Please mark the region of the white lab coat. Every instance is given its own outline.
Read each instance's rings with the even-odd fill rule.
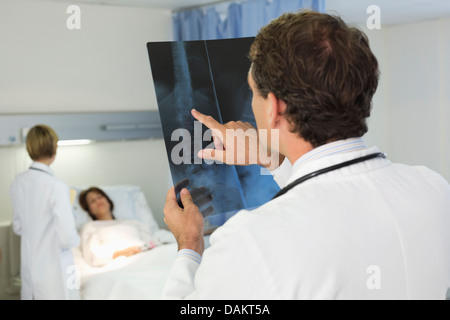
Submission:
[[[77,286],[76,273],[71,248],[78,246],[80,241],[76,230],[69,197],[70,193],[67,185],[53,176],[53,172],[47,165],[34,161],[31,169],[17,176],[11,187],[10,193],[13,207],[13,228],[15,233],[21,236],[21,272],[22,288],[21,295],[22,299],[79,299],[79,294]]]
[[[450,187],[447,181],[434,172],[424,167],[413,167],[392,163],[385,159],[377,158],[328,173],[307,181],[280,197],[252,211],[241,211],[211,235],[209,248],[205,250],[200,264],[185,255],[178,256],[167,280],[163,295],[167,299],[405,299],[444,299],[450,283]],[[275,177],[277,181],[283,185],[294,180],[311,172],[336,164],[377,152],[377,147],[363,150],[333,155],[306,163],[293,171],[289,162],[285,161]]]

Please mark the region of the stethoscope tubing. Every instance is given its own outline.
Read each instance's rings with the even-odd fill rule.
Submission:
[[[386,158],[386,154],[381,152],[376,153],[361,157],[354,159],[338,164],[318,170],[301,177],[292,182],[282,189],[274,196],[272,200],[277,198],[285,194],[298,185],[308,180],[316,177],[323,174],[340,169],[346,167],[359,163],[367,161],[376,158]]]

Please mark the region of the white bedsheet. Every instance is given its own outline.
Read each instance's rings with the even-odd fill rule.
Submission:
[[[107,221],[92,221],[85,224],[80,233],[81,241],[81,247],[84,259],[93,267],[101,267],[111,262],[113,258],[114,252],[135,246],[139,247],[143,246],[146,242],[152,241],[159,242],[155,235],[151,233],[149,227],[141,222],[130,220],[109,220]]]
[[[100,268],[91,267],[84,259],[80,248],[74,249],[74,260],[81,273],[81,290],[80,295],[83,300],[133,300],[160,299],[161,295],[166,279],[177,256],[177,243],[172,243],[159,246],[153,249],[135,255],[130,257],[120,257],[114,260],[105,266]]]
[[[141,222],[126,220],[116,220],[112,221],[96,221],[88,222],[81,231],[81,242],[80,247],[74,250],[74,259],[80,273],[80,291],[81,298],[86,300],[109,299],[123,300],[128,299],[159,299],[167,276],[177,255],[177,247],[175,239],[169,231],[161,229],[152,234],[149,228]],[[120,257],[113,260],[112,256],[115,251],[124,249],[133,246],[140,246],[150,240],[160,244],[154,248],[129,257]]]

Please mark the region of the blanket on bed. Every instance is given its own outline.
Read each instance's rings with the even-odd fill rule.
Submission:
[[[100,267],[104,266],[113,260],[114,252],[136,246],[141,247],[150,242],[157,244],[164,242],[158,234],[152,234],[148,226],[138,221],[130,220],[112,220],[110,221],[92,221],[85,224],[80,232],[81,242],[81,248],[85,261],[91,266],[96,267]]]

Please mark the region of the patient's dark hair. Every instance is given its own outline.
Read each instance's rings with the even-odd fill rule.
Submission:
[[[111,214],[113,219],[115,220],[115,218],[113,214],[114,204],[112,201],[105,192],[101,189],[97,187],[90,187],[90,188],[81,192],[79,196],[79,203],[82,208],[86,211],[93,220],[97,220],[95,216],[90,212],[88,203],[87,202],[87,195],[92,192],[99,194],[106,198],[110,205]]]
[[[285,14],[261,29],[255,39],[250,51],[250,58],[252,63],[251,74],[260,95],[265,99],[270,92],[288,105],[284,114],[291,126],[291,131],[316,147],[332,141],[363,136],[368,130],[365,118],[370,117],[372,98],[378,86],[379,72],[377,60],[370,48],[368,38],[362,31],[348,26],[339,17],[310,11]]]

